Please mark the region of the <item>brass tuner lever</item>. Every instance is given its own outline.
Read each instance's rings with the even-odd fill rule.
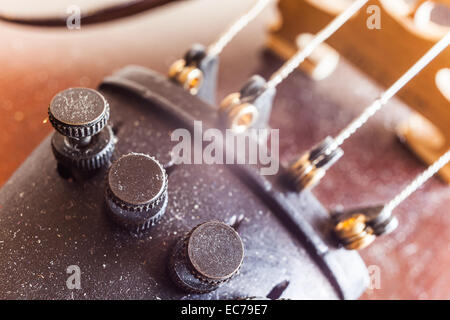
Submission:
[[[217,83],[218,65],[219,59],[217,55],[208,54],[205,47],[199,44],[194,44],[187,52],[183,58],[176,61],[170,66],[168,76],[170,79],[179,84],[186,90],[193,95],[196,95],[205,101],[213,105],[216,103],[216,91]]]
[[[342,157],[344,153],[342,149],[336,146],[333,138],[328,136],[319,144],[293,162],[292,163],[287,170],[287,179],[293,188],[299,191],[312,188],[322,179],[328,169]]]
[[[343,212],[337,212],[332,214],[333,228],[333,232],[339,243],[349,250],[357,250],[365,248],[373,242],[377,236],[390,233],[396,229],[398,225],[398,220],[390,213],[383,213],[383,206],[365,208]]]
[[[247,82],[239,92],[229,94],[221,103],[219,110],[220,118],[224,127],[231,130],[236,133],[244,133],[248,128],[263,129],[268,128],[268,124],[276,91],[276,88],[267,88],[265,79],[258,75],[254,75]]]

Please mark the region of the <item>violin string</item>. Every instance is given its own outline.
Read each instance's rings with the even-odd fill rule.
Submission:
[[[376,100],[368,107],[356,118],[335,137],[333,147],[335,149],[341,145],[347,139],[353,134],[363,125],[379,110],[401,89],[425,67],[450,44],[450,32],[438,42],[420,59],[388,89]]]
[[[237,20],[218,38],[216,42],[212,43],[207,50],[209,55],[215,56],[220,54],[222,51],[231,40],[244,28],[256,17],[261,13],[272,0],[258,0],[248,11]]]
[[[350,19],[355,14],[369,1],[367,0],[357,0],[351,4],[348,8],[341,13],[323,29],[315,35],[313,39],[301,50],[300,50],[293,56],[279,69],[274,73],[266,84],[266,88],[274,88],[277,86],[286,78],[322,43],[326,40]]]
[[[386,216],[390,215],[393,210],[408,197],[414,192],[418,189],[429,179],[448,163],[450,160],[450,149],[444,154],[439,159],[426,169],[423,173],[419,175],[403,190],[397,195],[388,203],[385,205],[380,214],[380,216]]]

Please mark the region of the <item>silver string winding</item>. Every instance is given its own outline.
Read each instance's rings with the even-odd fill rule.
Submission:
[[[335,142],[333,146],[335,148],[339,147],[347,139],[359,129],[363,125],[379,110],[401,89],[425,67],[438,55],[450,44],[450,32],[438,42],[420,59],[400,78],[376,100],[368,107],[364,110],[362,114],[356,118],[335,137]]]
[[[450,162],[450,150],[449,150],[429,167],[413,181],[402,191],[389,202],[385,205],[380,214],[380,216],[389,216],[394,209],[408,197],[414,192],[418,189],[429,179],[435,174],[449,162]]]
[[[277,71],[272,76],[265,86],[268,88],[274,88],[277,86],[286,78],[322,43],[326,40],[342,26],[368,2],[368,0],[358,0],[354,2],[345,10],[340,14],[323,29],[314,36],[310,43],[304,47],[304,49],[299,51],[293,56]]]
[[[260,14],[263,10],[272,0],[258,0],[248,12],[243,15],[237,20],[220,36],[218,40],[209,46],[207,50],[208,54],[214,56],[219,55],[228,43],[244,28],[256,17]]]

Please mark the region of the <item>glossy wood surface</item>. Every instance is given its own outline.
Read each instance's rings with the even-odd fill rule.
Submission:
[[[227,0],[222,1],[195,0],[187,2],[175,3],[140,15],[96,26],[83,27],[79,30],[32,28],[0,23],[1,51],[0,56],[0,185],[4,184],[14,171],[52,129],[48,123],[44,123],[49,101],[59,90],[76,86],[96,87],[103,77],[128,64],[138,64],[165,73],[171,63],[182,55],[193,42],[207,44],[213,41],[232,19],[251,5],[251,1]],[[370,247],[361,252],[367,264],[380,269],[380,288],[368,290],[362,298],[375,299],[425,299],[450,298],[450,208],[450,189],[435,177],[396,210],[401,225],[395,233],[380,239]],[[425,168],[396,138],[395,127],[410,111],[398,100],[394,100],[344,146],[345,156],[327,175],[313,193],[330,209],[342,206],[348,208],[382,203],[388,200]],[[271,122],[271,127],[280,129],[280,156],[285,163],[328,135],[336,133],[376,97],[381,89],[344,60],[332,76],[320,82],[314,82],[298,71],[279,87]],[[274,15],[273,7],[246,29],[222,52],[219,84],[219,98],[239,89],[246,79],[255,73],[268,77],[283,62],[264,50],[267,28]]]

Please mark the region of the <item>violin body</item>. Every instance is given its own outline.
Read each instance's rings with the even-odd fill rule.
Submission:
[[[111,122],[118,138],[113,160],[128,152],[146,152],[166,165],[170,160],[169,151],[172,147],[169,134],[175,128],[190,128],[194,118],[215,127],[217,102],[210,106],[193,99],[176,86],[168,87],[171,94],[158,100],[141,97],[128,87],[107,84],[105,78],[128,64],[141,65],[165,75],[172,62],[180,58],[193,43],[211,44],[236,17],[250,6],[249,1],[223,1],[212,4],[208,0],[182,1],[128,18],[97,25],[82,25],[80,30],[24,27],[2,22],[1,34],[5,44],[1,51],[2,71],[0,79],[0,125],[3,129],[0,138],[0,279],[0,298],[60,298],[64,299],[113,298],[244,298],[250,296],[266,296],[275,287],[290,281],[280,298],[326,297],[333,298],[357,298],[367,285],[367,273],[358,254],[337,249],[327,230],[328,210],[359,208],[386,203],[426,167],[397,138],[397,124],[408,118],[411,111],[395,98],[343,147],[345,155],[312,192],[293,193],[276,177],[262,177],[276,194],[263,189],[253,174],[235,166],[205,165],[180,166],[169,175],[168,208],[160,223],[143,236],[135,237],[109,220],[104,198],[107,168],[84,182],[67,180],[59,175],[48,134],[55,131],[49,123],[43,124],[51,98],[68,87],[98,87],[111,104]],[[447,213],[450,189],[435,177],[395,210],[400,223],[396,233],[383,237],[360,253],[370,270],[378,271],[378,285],[370,285],[361,298],[378,299],[449,298],[447,244],[449,239]],[[318,82],[298,70],[279,86],[274,100],[269,126],[280,129],[280,162],[285,165],[327,136],[338,133],[382,92],[383,88],[350,64],[343,52],[334,74]],[[229,223],[244,213],[246,217],[237,229],[244,242],[245,258],[240,273],[219,289],[204,295],[189,295],[173,285],[166,272],[166,264],[174,244],[187,231],[202,222],[213,219]],[[267,10],[235,38],[220,56],[217,92],[218,101],[241,87],[254,73],[268,79],[284,61],[266,50],[268,38],[267,27],[276,20],[273,8]],[[382,66],[370,65],[372,70],[400,70],[401,65],[382,54]],[[73,275],[75,264],[81,271],[81,290],[69,289],[66,283]],[[148,73],[140,83],[141,92],[158,92]],[[361,42],[352,42],[346,52],[356,52]],[[290,204],[295,215],[288,215],[280,203]],[[194,174],[203,179],[204,187],[195,184]],[[328,42],[333,46],[338,43],[338,33]],[[381,36],[381,30],[363,30]],[[413,52],[418,58],[425,49]],[[273,200],[278,193],[284,201]],[[186,107],[190,116],[185,120]]]
[[[280,283],[288,284],[279,295],[283,298],[294,299],[315,298],[319,299],[358,298],[368,284],[368,275],[364,263],[357,253],[338,248],[330,235],[328,226],[329,214],[309,192],[297,194],[289,189],[278,176],[261,176],[257,168],[250,165],[178,165],[169,173],[168,204],[165,215],[157,225],[140,235],[132,234],[110,221],[105,204],[105,169],[88,179],[74,179],[61,176],[57,169],[57,163],[51,152],[50,137],[44,140],[0,191],[3,215],[0,220],[0,231],[3,241],[0,245],[0,299],[126,299],[133,298],[156,299],[237,299],[251,297],[265,297]],[[204,126],[218,127],[216,109],[155,72],[139,67],[128,67],[103,81],[100,90],[110,104],[112,125],[117,139],[113,159],[130,152],[148,153],[165,165],[170,162],[170,151],[174,144],[170,138],[170,132],[181,127],[191,130],[194,119],[202,121]],[[241,214],[244,218],[236,229],[243,240],[245,252],[244,262],[239,274],[215,291],[205,294],[187,294],[176,287],[168,277],[167,264],[173,246],[179,237],[200,223],[211,220],[231,223]],[[67,273],[69,266],[78,266],[81,272],[80,289],[68,289],[66,282],[72,273]]]

